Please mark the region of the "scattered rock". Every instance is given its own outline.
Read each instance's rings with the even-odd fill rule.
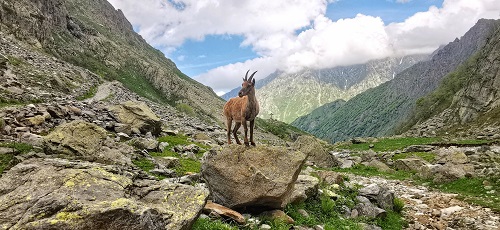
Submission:
[[[394,165],[398,170],[411,171],[419,171],[424,165],[428,164],[427,162],[421,159],[417,158],[408,158],[404,159],[400,159],[396,160]]]
[[[208,195],[208,191],[190,186],[147,180],[131,180],[137,177],[134,172],[125,172],[117,167],[87,162],[77,162],[60,159],[28,159],[12,168],[0,177],[0,210],[0,219],[4,228],[31,229],[34,225],[41,229],[189,229],[205,204]]]
[[[213,201],[208,201],[205,206],[203,210],[205,213],[209,214],[213,212],[217,213],[218,215],[223,216],[230,218],[240,224],[245,224],[245,218],[238,212],[226,207],[212,202]]]
[[[308,197],[312,197],[316,195],[318,190],[319,184],[319,179],[315,177],[306,175],[299,175],[297,180],[295,183],[293,191],[287,203],[299,203],[305,201]]]
[[[285,223],[290,224],[294,224],[295,222],[291,217],[287,215],[284,211],[280,210],[274,210],[270,211],[266,211],[260,214],[262,216],[267,219],[267,218],[273,220],[279,220]]]

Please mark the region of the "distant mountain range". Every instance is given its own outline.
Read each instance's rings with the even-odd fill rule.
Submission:
[[[301,116],[309,113],[316,108],[320,106],[340,99],[347,100],[360,93],[366,90],[377,86],[393,78],[400,72],[418,62],[426,59],[429,55],[413,55],[404,57],[390,58],[371,61],[367,63],[349,66],[343,66],[332,68],[316,70],[310,69],[306,69],[296,73],[289,73],[278,71],[272,74],[266,78],[256,83],[257,95],[261,108],[261,113],[259,116],[263,118],[270,118],[272,113],[272,118],[289,123]],[[239,87],[221,97],[227,100],[237,95]]]
[[[400,73],[393,79],[377,87],[368,90],[352,98],[339,107],[328,105],[296,120],[291,124],[326,140],[333,142],[360,136],[378,136],[389,135],[403,131],[404,124],[414,111],[417,99],[435,90],[443,78],[463,64],[484,47],[498,28],[499,21],[491,20],[481,20],[462,37],[452,42],[434,52],[431,59],[416,64]],[[427,111],[433,107],[418,107]],[[453,94],[448,96],[453,98]]]

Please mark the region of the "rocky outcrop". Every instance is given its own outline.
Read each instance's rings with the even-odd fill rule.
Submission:
[[[75,121],[63,124],[55,128],[54,131],[43,137],[44,143],[44,149],[47,154],[54,154],[73,159],[78,159],[103,163],[125,165],[132,165],[130,157],[134,150],[128,145],[121,143],[116,143],[113,139],[109,138],[106,130],[96,125],[82,121]]]
[[[294,184],[297,179],[302,166],[305,163],[306,155],[300,152],[287,150],[282,148],[259,146],[253,148],[237,145],[230,145],[223,148],[220,152],[216,152],[206,155],[202,165],[201,173],[209,188],[214,202],[235,209],[278,209],[284,207],[293,190]]]
[[[125,125],[130,127],[131,132],[136,133],[144,133],[150,132],[154,135],[158,135],[161,131],[161,125],[160,118],[147,106],[145,104],[131,101],[127,101],[118,105],[113,106],[109,108],[110,112],[116,117],[117,121]]]
[[[317,166],[325,168],[337,166],[339,163],[335,157],[325,150],[321,144],[315,137],[303,135],[298,138],[292,145],[293,148],[304,153],[308,156],[308,161],[310,161]]]
[[[408,135],[436,135],[447,132],[463,137],[469,137],[485,139],[499,139],[500,123],[497,118],[500,110],[500,61],[498,58],[500,55],[500,20],[487,22],[493,24],[494,30],[488,38],[487,43],[481,51],[479,52],[465,64],[448,77],[457,84],[456,88],[446,96],[448,100],[441,100],[449,103],[445,104],[441,102],[431,108],[427,107],[419,108],[419,111],[424,114],[429,113],[435,115],[429,117],[421,118],[413,128],[408,131]],[[446,88],[444,85],[437,90]],[[486,25],[486,19],[482,22]]]
[[[0,178],[0,224],[3,228],[22,229],[189,229],[205,204],[208,194],[207,190],[190,186],[142,179],[138,179],[140,174],[133,171],[125,171],[119,167],[95,163],[70,161],[61,159],[29,159],[15,166]]]

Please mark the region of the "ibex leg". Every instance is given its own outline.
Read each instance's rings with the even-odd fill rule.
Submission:
[[[241,145],[241,143],[238,138],[237,134],[239,127],[240,129],[241,123],[242,122],[235,122],[235,125],[233,131],[233,135],[237,144]]]
[[[249,146],[248,135],[247,137],[248,133],[248,129],[246,120],[245,120],[243,121],[242,121],[244,129],[244,144],[247,146]]]
[[[251,120],[250,123],[250,141],[251,145],[255,146],[256,145],[254,141],[253,134],[254,130],[255,120]]]
[[[226,122],[227,134],[227,138],[228,144],[231,144],[231,135],[230,137],[231,132],[232,120],[231,118],[227,118]]]

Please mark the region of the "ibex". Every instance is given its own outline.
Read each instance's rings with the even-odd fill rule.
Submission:
[[[256,98],[255,93],[255,80],[253,77],[257,71],[256,71],[248,78],[249,69],[243,79],[242,87],[238,94],[239,97],[232,98],[225,104],[224,109],[224,114],[227,120],[227,134],[228,144],[231,144],[231,128],[233,120],[235,121],[235,125],[232,131],[234,137],[237,144],[241,144],[237,136],[237,132],[241,125],[243,124],[245,136],[244,139],[244,144],[249,147],[249,142],[247,136],[247,121],[249,121],[250,129],[250,141],[251,145],[256,146],[253,138],[254,122],[255,117],[259,114],[259,105]]]

